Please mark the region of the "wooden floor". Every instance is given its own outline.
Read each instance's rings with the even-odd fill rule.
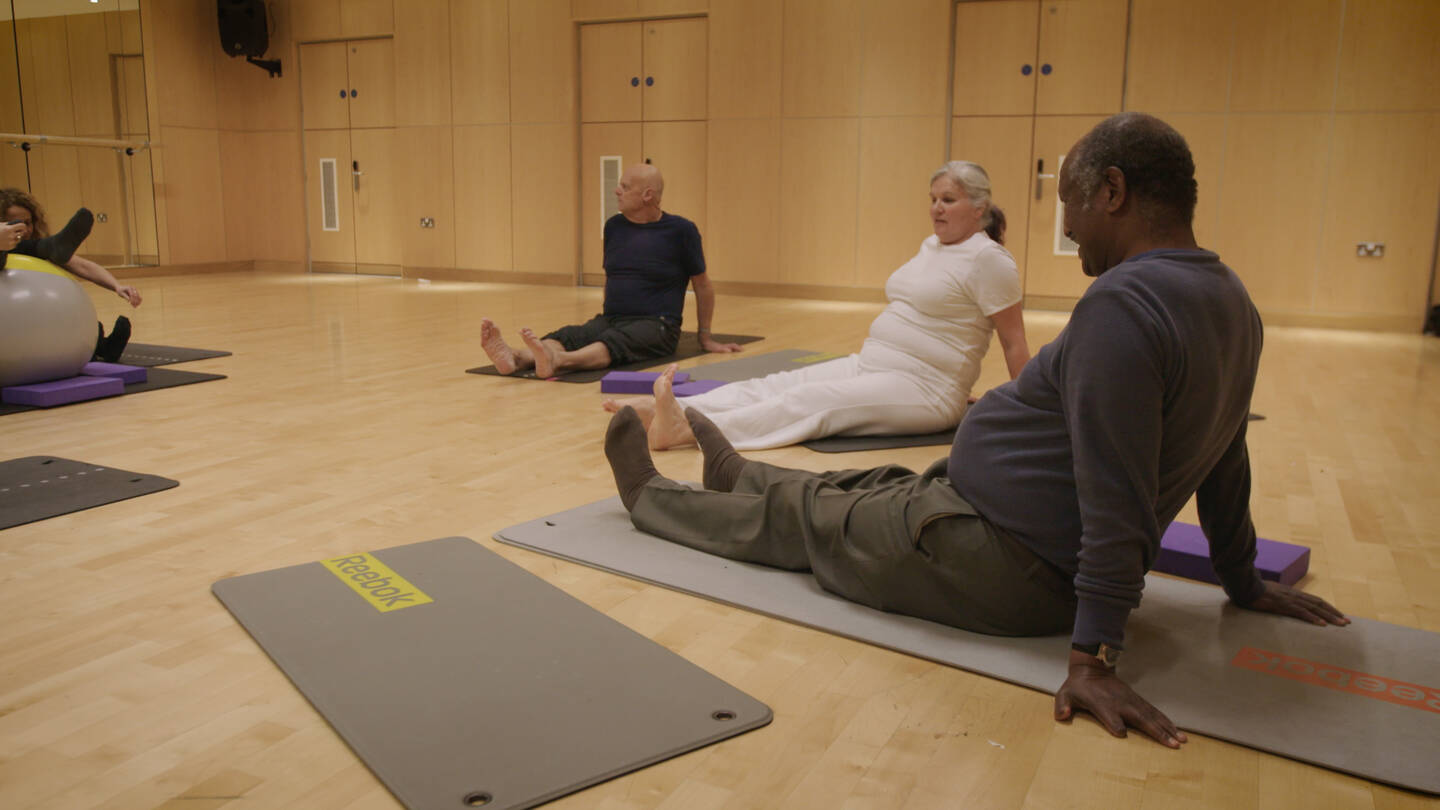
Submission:
[[[599,442],[606,422],[596,385],[545,384],[463,374],[482,362],[478,320],[490,315],[509,333],[581,320],[599,309],[599,291],[486,284],[431,284],[360,277],[229,274],[140,279],[147,303],[134,313],[135,341],[231,350],[235,356],[186,364],[185,369],[225,373],[222,381],[0,418],[0,458],[50,454],[171,477],[179,488],[0,532],[0,808],[396,808],[397,804],[208,591],[217,578],[444,536],[467,535],[764,701],[776,712],[771,726],[556,801],[554,808],[1268,808],[1399,808],[1440,806],[1439,801],[1197,736],[1178,753],[1139,738],[1112,740],[1092,722],[1054,723],[1050,696],[494,543],[494,530],[614,494]],[[1251,430],[1256,522],[1265,536],[1312,547],[1311,575],[1304,584],[1354,615],[1440,631],[1440,339],[1278,328],[1269,330]],[[844,352],[856,348],[879,305],[721,297],[716,328],[768,336],[751,353],[791,347]],[[817,469],[894,461],[920,467],[941,454],[935,447],[829,457],[791,447],[754,455],[775,463]],[[660,455],[662,473],[698,479],[698,453],[688,450]],[[1055,337],[1065,316],[1027,313],[1032,349]],[[998,348],[986,360],[981,390],[1005,379]],[[122,302],[94,291],[107,325]]]

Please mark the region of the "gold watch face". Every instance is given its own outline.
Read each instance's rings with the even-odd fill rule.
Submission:
[[[1101,643],[1095,656],[1106,666],[1113,669],[1116,665],[1121,652],[1120,650]]]

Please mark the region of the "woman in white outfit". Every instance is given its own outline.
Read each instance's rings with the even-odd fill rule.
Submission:
[[[1021,307],[1021,285],[1014,259],[1003,246],[1004,217],[991,202],[988,174],[978,164],[953,160],[932,174],[930,197],[934,235],[924,239],[916,256],[893,273],[885,285],[889,304],[874,322],[859,353],[800,369],[733,383],[685,400],[683,407],[694,407],[710,418],[738,450],[774,448],[830,435],[898,435],[937,432],[960,423],[993,331],[998,333],[1011,378],[1017,376],[1029,358]],[[606,400],[607,411],[631,404],[647,418],[651,448],[662,449],[694,443],[681,405],[671,393],[672,365],[657,383],[655,399]]]

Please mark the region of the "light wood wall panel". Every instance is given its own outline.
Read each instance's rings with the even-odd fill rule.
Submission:
[[[349,265],[349,271],[353,272],[355,260],[355,224],[352,185],[348,171],[351,162],[350,135],[349,130],[307,130],[303,135],[304,154],[303,158],[310,260],[315,263]],[[323,202],[321,160],[332,158],[336,161],[336,224],[339,230],[324,230],[322,211]]]
[[[929,215],[929,175],[944,162],[945,118],[941,116],[862,118],[860,122],[859,166],[859,200],[864,201],[859,211],[856,240],[856,285],[882,288],[891,273],[915,254],[921,241],[934,232]]]
[[[707,0],[571,0],[572,15],[577,19],[647,16],[705,11],[710,4]]]
[[[780,220],[781,126],[777,119],[749,119],[745,120],[712,120],[708,125],[707,174],[707,229],[705,243],[707,264],[716,281],[775,282],[779,277],[777,270]]]
[[[707,66],[708,46],[707,21],[703,17],[643,22],[643,60],[644,74],[642,81],[644,121],[701,120],[707,118]]]
[[[265,228],[257,223],[257,217],[269,207],[253,196],[252,183],[258,179],[255,161],[255,144],[250,133],[235,131],[220,131],[219,141],[223,198],[222,202],[226,210],[233,212],[244,211],[244,215],[231,215],[224,221],[226,254],[230,258],[253,258],[256,245],[264,238]]]
[[[585,25],[579,27],[581,80],[580,93],[580,121],[587,122],[640,121],[643,115],[643,28],[639,22]]]
[[[952,119],[950,153],[951,160],[968,160],[984,167],[991,181],[993,203],[1003,209],[1007,222],[1006,246],[1015,259],[1023,281],[1026,256],[1029,210],[1033,198],[1034,178],[1031,143],[1033,122],[1030,116],[977,116]]]
[[[81,250],[82,255],[98,255],[113,263],[119,261],[124,255],[127,234],[126,205],[119,162],[122,158],[113,150],[98,148],[75,148],[77,161],[82,203],[95,214],[96,220]],[[71,210],[55,211],[56,218],[68,217]]]
[[[396,21],[395,9],[392,0],[340,0],[339,6],[340,28],[340,35],[348,38],[359,37],[380,36],[394,33]],[[409,13],[416,0],[403,0],[402,16]]]
[[[452,0],[450,8],[451,22],[451,38],[450,49],[452,109],[453,122],[457,125],[504,123],[510,121],[509,0]]]
[[[643,161],[644,146],[642,125],[638,122],[588,123],[581,125],[580,204],[580,222],[583,272],[591,274],[603,274],[603,229],[608,192],[602,186],[602,156],[620,156],[622,169]]]
[[[782,21],[782,4],[769,0],[713,0],[709,16],[709,114],[712,119],[733,118],[774,118],[779,116],[781,107]]]
[[[146,0],[144,26],[152,30],[154,49],[147,49],[147,54],[154,63],[157,80],[158,118],[163,126],[216,129],[218,125],[215,73],[215,61],[223,52],[218,45],[218,31],[213,4],[197,3],[192,0]],[[185,239],[175,239],[173,244],[184,245]]]
[[[1343,0],[1271,0],[1263,3],[1239,3],[1234,12],[1235,48],[1231,76],[1230,107],[1231,111],[1317,111],[1330,109],[1334,98],[1334,80],[1339,47]]]
[[[23,132],[20,99],[20,81],[15,47],[14,22],[0,19],[0,131],[14,133]],[[0,186],[28,188],[28,179],[24,153],[0,144]]]
[[[106,26],[106,16],[101,14],[77,14],[64,17],[66,28],[69,61],[70,93],[74,110],[74,132],[78,135],[94,137],[113,138],[117,133],[117,113]]]
[[[1338,110],[1432,110],[1440,108],[1440,44],[1436,41],[1440,26],[1440,3],[1403,0],[1346,0],[1336,102]]]
[[[1418,299],[1429,283],[1437,209],[1440,205],[1440,157],[1435,148],[1440,139],[1440,113],[1389,113],[1385,114],[1342,114],[1335,117],[1334,142],[1329,163],[1323,233],[1317,272],[1317,311],[1336,313],[1367,313],[1415,317],[1418,329],[1422,307]],[[1384,242],[1387,248],[1383,258],[1357,258],[1356,242]]]
[[[224,261],[227,257],[219,136],[216,130],[167,126],[162,128],[160,140],[166,174],[156,193],[164,196],[168,220],[166,261],[180,264]]]
[[[1034,176],[1030,178],[1030,211],[1028,221],[1027,267],[1024,280],[1026,297],[1078,299],[1089,286],[1091,279],[1083,274],[1079,257],[1055,254],[1055,227],[1059,216],[1057,204],[1058,179],[1046,179],[1037,200],[1035,195]],[[1046,174],[1058,174],[1059,158],[1068,152],[1075,142],[1104,118],[1098,117],[1042,116],[1035,119],[1031,168],[1040,159],[1044,160]]]
[[[448,126],[451,122],[451,37],[450,0],[406,0],[403,11],[395,19],[395,48],[396,122],[399,126],[438,125]],[[475,47],[468,42],[465,47]]]
[[[574,125],[570,123],[513,126],[511,131],[514,270],[521,272],[556,274],[574,277],[577,271],[577,254],[574,191],[577,187],[576,166],[576,137]]]
[[[783,8],[782,114],[787,117],[852,116],[859,114],[859,93],[861,74],[862,23],[863,19],[861,0],[785,0]]]
[[[295,40],[299,42],[340,39],[342,37],[340,21],[340,0],[289,0],[287,8],[292,23]]]
[[[913,116],[945,115],[948,85],[951,0],[864,0],[859,112],[864,116],[900,115]]]
[[[1234,7],[1239,0],[1213,0],[1203,3],[1176,3],[1171,0],[1132,0],[1129,21],[1128,63],[1126,68],[1125,109],[1152,112],[1222,112],[1227,109],[1231,50],[1234,33]]]
[[[859,179],[856,157],[859,152],[859,119],[851,118],[784,119],[781,134],[782,157],[780,198],[781,202],[780,266],[778,280],[784,283],[841,286],[855,286],[855,251]]]
[[[116,59],[118,102],[120,117],[120,131],[123,137],[145,136],[148,131],[148,113],[146,109],[146,95],[143,56],[125,55]]]
[[[454,132],[454,190],[456,229],[455,249],[457,266],[463,268],[494,270],[511,270],[513,265],[512,235],[511,128],[505,125],[455,127]]]
[[[305,232],[299,225],[305,221],[302,149],[302,137],[297,131],[244,132],[254,173],[235,182],[225,178],[225,203],[227,211],[244,212],[241,216],[250,221],[254,236],[249,255],[230,255],[231,260],[254,259],[295,262],[303,262],[306,253]]]
[[[74,135],[75,117],[71,85],[67,27],[63,17],[24,19],[17,23],[18,54],[26,132],[65,135]]]
[[[1124,78],[1127,11],[1127,0],[1043,0],[1040,17],[1038,63],[1040,75],[1037,83],[1035,111],[1040,115],[1079,114],[1106,114],[1119,112]],[[1049,75],[1044,74],[1046,64],[1053,69]]]
[[[446,125],[445,126],[404,127],[397,130],[396,154],[397,182],[401,209],[398,222],[401,239],[401,259],[404,266],[421,268],[454,267],[456,260],[455,241],[459,226],[455,218],[454,192],[455,176],[452,129]],[[421,228],[420,219],[434,218],[434,228]]]
[[[62,227],[70,215],[84,203],[77,146],[46,145],[32,150],[29,154],[30,191],[39,200],[46,212],[52,231]]]
[[[131,245],[136,255],[145,263],[159,263],[158,223],[156,214],[155,183],[152,167],[152,153],[147,149],[129,158],[128,186],[127,191],[131,214]],[[303,221],[302,217],[287,222],[287,226],[293,233],[296,222]],[[293,174],[287,179],[292,185],[298,182],[298,175]]]
[[[402,232],[408,227],[401,195],[404,185],[401,179],[400,139],[394,127],[350,130],[351,157],[361,172],[358,189],[352,184],[354,212],[357,272],[385,275],[398,274],[403,259]]]
[[[392,127],[396,120],[397,79],[394,40],[380,39],[351,41],[346,44],[348,84],[352,92],[349,101],[349,126],[360,128]]]
[[[1039,75],[1036,60],[1040,5],[1036,0],[996,0],[992,2],[960,2],[956,6],[955,69],[952,113],[957,116],[988,115],[1032,115],[1034,110],[1036,83]]]
[[[663,210],[686,217],[695,223],[703,236],[707,231],[707,126],[705,121],[676,121],[672,122],[648,122],[642,125],[642,142],[644,158],[661,170],[665,183],[662,201]]]
[[[301,45],[298,50],[300,60],[299,71],[304,124],[305,129],[342,129],[350,126],[350,103],[346,94],[350,85],[348,74],[348,45],[343,42],[327,42]]]
[[[1168,114],[1162,118],[1184,136],[1191,151],[1196,169],[1195,173],[1198,189],[1198,197],[1193,226],[1197,242],[1201,247],[1212,248],[1218,241],[1222,174],[1225,157],[1225,140],[1227,117],[1222,114]]]
[[[105,13],[108,49],[111,53],[137,55],[142,54],[143,46],[141,32],[140,13],[138,9],[109,12]]]
[[[1219,253],[1242,278],[1259,308],[1285,312],[1311,312],[1315,294],[1315,271],[1325,193],[1326,162],[1331,126],[1328,116],[1319,114],[1231,115],[1227,132],[1220,202]]]
[[[511,121],[515,123],[556,123],[573,121],[576,107],[575,93],[576,53],[575,37],[568,0],[511,0],[509,9],[511,68]]]

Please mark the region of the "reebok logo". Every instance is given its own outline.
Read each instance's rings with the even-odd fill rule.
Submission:
[[[1373,698],[1416,709],[1440,714],[1440,689],[1400,681],[1251,647],[1244,647],[1238,653],[1230,665],[1353,694]]]
[[[371,555],[362,553],[323,561],[326,567],[381,613],[433,602],[431,598]]]

